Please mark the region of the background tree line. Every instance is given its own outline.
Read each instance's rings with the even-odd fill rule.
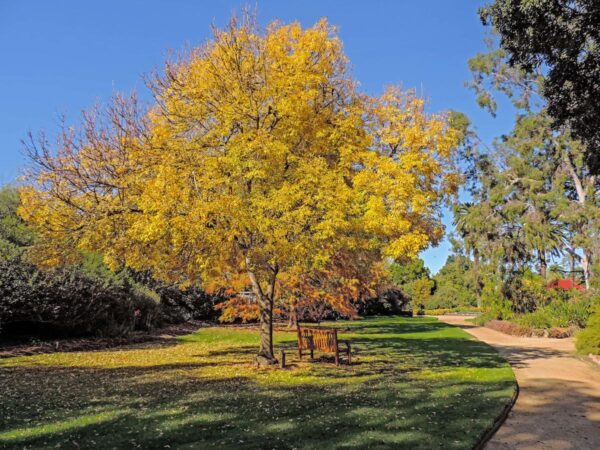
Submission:
[[[598,177],[598,114],[599,35],[597,2],[544,0],[537,2],[498,0],[479,11],[482,21],[491,26],[487,52],[476,55],[468,63],[473,77],[467,86],[475,92],[478,105],[495,115],[498,107],[498,96],[508,97],[515,111],[514,127],[510,132],[497,138],[489,148],[480,143],[475,133],[466,127],[468,155],[463,164],[465,182],[464,201],[453,206],[455,230],[451,263],[459,259],[465,262],[464,283],[480,305],[490,312],[481,319],[501,318],[540,328],[555,326],[584,326],[600,301],[598,293],[600,266],[600,181]],[[549,288],[551,281],[559,278],[568,279],[583,289],[559,290]],[[600,330],[588,332],[596,333],[594,349],[600,349]]]

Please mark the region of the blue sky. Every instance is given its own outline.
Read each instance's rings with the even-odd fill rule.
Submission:
[[[200,44],[210,37],[210,24],[225,25],[232,11],[239,11],[246,5],[257,8],[260,22],[297,20],[308,27],[323,16],[338,27],[355,76],[365,92],[378,94],[386,84],[399,83],[408,88],[413,87],[429,100],[429,111],[460,110],[470,117],[481,138],[486,142],[510,129],[512,114],[505,113],[494,119],[476,106],[473,94],[463,86],[468,77],[467,59],[485,49],[483,41],[485,30],[477,17],[477,8],[485,2],[481,0],[373,0],[366,1],[334,0],[245,1],[123,0],[82,1],[70,0],[37,1],[0,0],[0,170],[0,185],[15,180],[24,165],[20,141],[28,131],[56,130],[59,114],[65,114],[69,122],[75,123],[81,110],[109,98],[116,91],[138,90],[142,98],[149,98],[141,76],[160,67],[169,51]],[[443,265],[450,246],[445,242],[423,253],[426,264],[435,272]],[[445,217],[446,223],[451,227],[451,217]]]

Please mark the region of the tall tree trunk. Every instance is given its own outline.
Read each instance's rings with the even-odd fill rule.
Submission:
[[[479,269],[480,263],[479,253],[475,248],[473,251],[474,263],[475,285],[476,295],[477,307],[480,308],[482,307],[482,300],[481,296],[482,294],[483,284],[480,277]]]
[[[586,290],[589,290],[590,286],[591,264],[591,251],[584,249],[582,254],[581,261],[582,268],[585,285]]]
[[[263,294],[258,300],[260,312],[260,348],[257,357],[257,362],[261,365],[268,365],[277,363],[273,349],[273,301],[268,296]]]
[[[538,249],[538,254],[540,270],[540,274],[546,281],[547,277],[547,267],[546,254],[544,250],[540,249],[539,251]]]
[[[595,175],[591,176],[580,176],[575,169],[575,167],[569,155],[565,155],[564,160],[567,170],[574,184],[577,195],[577,201],[581,206],[582,208],[585,207],[587,199],[587,190],[590,185],[593,191],[596,181]],[[582,248],[582,254],[581,261],[586,290],[590,287],[591,266],[592,252],[590,248]],[[582,233],[584,227],[580,226],[578,232]]]
[[[269,278],[269,282],[266,293],[262,288],[260,283],[252,269],[251,261],[246,257],[247,272],[251,282],[254,295],[255,295],[259,306],[260,330],[260,346],[256,360],[259,365],[269,365],[276,364],[277,360],[274,355],[273,344],[273,309],[276,277],[278,272],[277,265],[272,269]]]

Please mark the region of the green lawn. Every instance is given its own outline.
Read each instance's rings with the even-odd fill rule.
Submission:
[[[0,360],[0,448],[172,448],[257,448],[308,449],[347,448],[468,449],[508,402],[515,388],[514,376],[510,367],[492,348],[471,338],[463,331],[430,318],[403,318],[391,317],[337,323],[358,350],[353,366],[336,368],[331,362],[300,363],[295,355],[295,333],[276,333],[277,347],[290,348],[288,369],[258,369],[251,363],[258,344],[257,332],[249,330],[220,327],[202,329],[197,333],[168,341],[106,351],[49,354]]]

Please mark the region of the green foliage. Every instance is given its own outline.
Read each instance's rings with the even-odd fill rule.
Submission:
[[[587,163],[593,172],[600,173],[600,129],[597,125],[600,121],[600,111],[597,104],[600,93],[600,85],[597,81],[600,76],[600,3],[596,0],[573,0],[569,1],[549,0],[497,0],[480,11],[482,21],[493,26],[500,35],[500,47],[509,54],[510,67],[517,67],[532,74],[543,68],[547,71],[543,87],[543,93],[548,102],[548,108],[558,130],[569,127],[575,136],[587,145]]]
[[[435,289],[435,281],[431,279],[429,269],[424,265],[424,261],[418,257],[414,259],[403,263],[396,262],[389,264],[388,268],[393,284],[409,296],[413,305],[426,305],[428,304]]]
[[[424,261],[420,258],[415,258],[406,262],[393,262],[388,265],[388,270],[394,285],[402,288],[414,281],[423,278],[430,278],[430,273],[427,267],[425,267]]]
[[[428,308],[454,308],[462,306],[477,306],[476,289],[476,282],[471,261],[464,257],[459,255],[450,255],[445,264],[435,276],[434,279],[437,287],[430,301],[426,304]]]
[[[194,320],[216,321],[221,313],[214,307],[225,300],[227,297],[220,292],[213,294],[209,294],[198,284],[193,284],[184,288],[172,283],[169,283],[157,280],[153,277],[151,272],[127,272],[131,280],[140,288],[146,289],[156,301],[160,303],[161,311],[164,321],[171,323],[177,323]]]
[[[142,277],[127,270],[122,270],[115,273],[109,270],[97,254],[85,253],[79,267],[66,266],[50,270],[41,270],[21,258],[0,261],[0,323],[6,333],[47,334],[58,337],[76,335],[114,336],[125,334],[133,330],[147,330],[165,323],[179,323],[191,320],[216,320],[218,314],[214,305],[224,298],[217,295],[209,295],[198,286],[181,289],[174,285],[157,282],[147,275]]]
[[[498,319],[498,313],[494,311],[487,311],[477,316],[476,316],[469,321],[473,323],[473,324],[479,326],[483,326],[489,321]]]
[[[275,346],[287,349],[289,367],[285,370],[255,370],[252,351],[259,341],[258,330],[238,327],[203,327],[196,333],[166,342],[146,344],[99,352],[58,353],[0,360],[0,385],[2,389],[2,423],[0,427],[0,448],[72,448],[75,441],[79,448],[144,449],[185,448],[255,449],[264,447],[285,449],[402,448],[418,450],[437,448],[470,449],[508,403],[517,385],[509,364],[492,347],[474,339],[461,329],[442,323],[433,318],[405,318],[388,317],[334,323],[342,328],[341,339],[351,339],[359,350],[353,366],[336,368],[331,360],[312,363],[297,357],[295,332],[275,332]]]
[[[589,302],[583,301],[570,301],[554,300],[547,305],[540,307],[533,312],[517,316],[512,320],[515,322],[526,327],[547,329],[553,327],[567,327],[571,326],[584,327],[590,315],[590,306]]]
[[[411,298],[413,304],[420,305],[428,305],[431,299],[432,293],[435,287],[435,282],[431,279],[426,277],[422,277],[411,282],[406,285],[406,290],[408,294]]]
[[[0,260],[5,259],[13,259],[22,255],[25,248],[33,242],[34,236],[33,232],[18,216],[16,212],[19,204],[19,197],[16,189],[9,186],[0,188]]]
[[[124,334],[134,329],[147,327],[153,320],[157,313],[156,303],[139,293],[128,282],[117,283],[92,277],[78,269],[65,267],[53,270],[40,270],[31,264],[20,259],[0,261],[0,324],[15,331],[25,331],[66,335],[86,335],[115,336]]]
[[[587,324],[587,327],[576,334],[576,347],[578,352],[582,354],[600,354],[600,305],[596,307],[594,312],[590,317]]]
[[[540,307],[549,303],[553,297],[552,291],[547,288],[545,280],[540,276],[529,270],[525,270],[523,274],[513,274],[505,280],[502,286],[502,293],[503,297],[510,305],[511,311],[516,314],[532,312]]]
[[[428,309],[424,310],[424,315],[433,315],[435,316],[440,315],[462,313],[481,313],[482,311],[480,308],[472,306],[473,307],[466,306],[462,306],[464,307],[442,308]]]
[[[495,114],[497,106],[496,94],[501,93],[512,102],[517,111],[513,130],[495,141],[492,151],[474,152],[475,184],[470,201],[455,208],[455,224],[462,241],[460,251],[494,270],[503,287],[502,296],[511,303],[511,308],[520,313],[531,309],[525,300],[532,295],[531,291],[518,298],[522,274],[532,267],[544,278],[551,259],[563,256],[575,257],[581,265],[586,288],[595,284],[593,265],[597,263],[600,220],[598,191],[600,184],[585,164],[586,147],[575,137],[581,137],[573,122],[566,123],[556,132],[553,99],[545,97],[553,72],[543,71],[539,60],[528,60],[529,64],[514,55],[523,50],[516,47],[542,36],[545,45],[558,36],[554,35],[547,42],[535,26],[555,28],[559,35],[569,26],[569,20],[553,23],[560,15],[558,2],[551,0],[529,1],[496,0],[481,13],[500,33],[500,48],[495,48],[496,38],[488,39],[488,52],[478,54],[468,62],[473,77],[469,85],[475,91],[479,105]],[[582,7],[582,22],[578,22],[573,31],[589,19],[590,0],[579,0],[574,3]],[[526,23],[535,16],[538,20],[535,25]],[[576,54],[569,53],[563,63]],[[575,44],[571,50],[580,49]],[[533,28],[519,28],[527,25]]]
[[[357,307],[357,312],[359,316],[378,316],[397,315],[407,308],[411,300],[411,298],[403,291],[399,289],[391,289],[378,297],[358,302]]]
[[[506,320],[512,317],[513,313],[510,301],[505,298],[502,291],[502,283],[498,276],[491,275],[485,280],[481,296],[483,307],[489,310],[487,320],[496,319],[502,319]]]
[[[600,296],[594,291],[588,291],[580,292],[576,290],[567,291],[555,289],[547,289],[545,281],[538,275],[526,270],[525,274],[514,276],[503,284],[491,280],[485,284],[483,292],[484,306],[489,311],[477,319],[477,324],[481,325],[490,320],[497,319],[508,320],[524,327],[538,329],[549,329],[555,327],[584,327],[595,305],[600,304]]]

